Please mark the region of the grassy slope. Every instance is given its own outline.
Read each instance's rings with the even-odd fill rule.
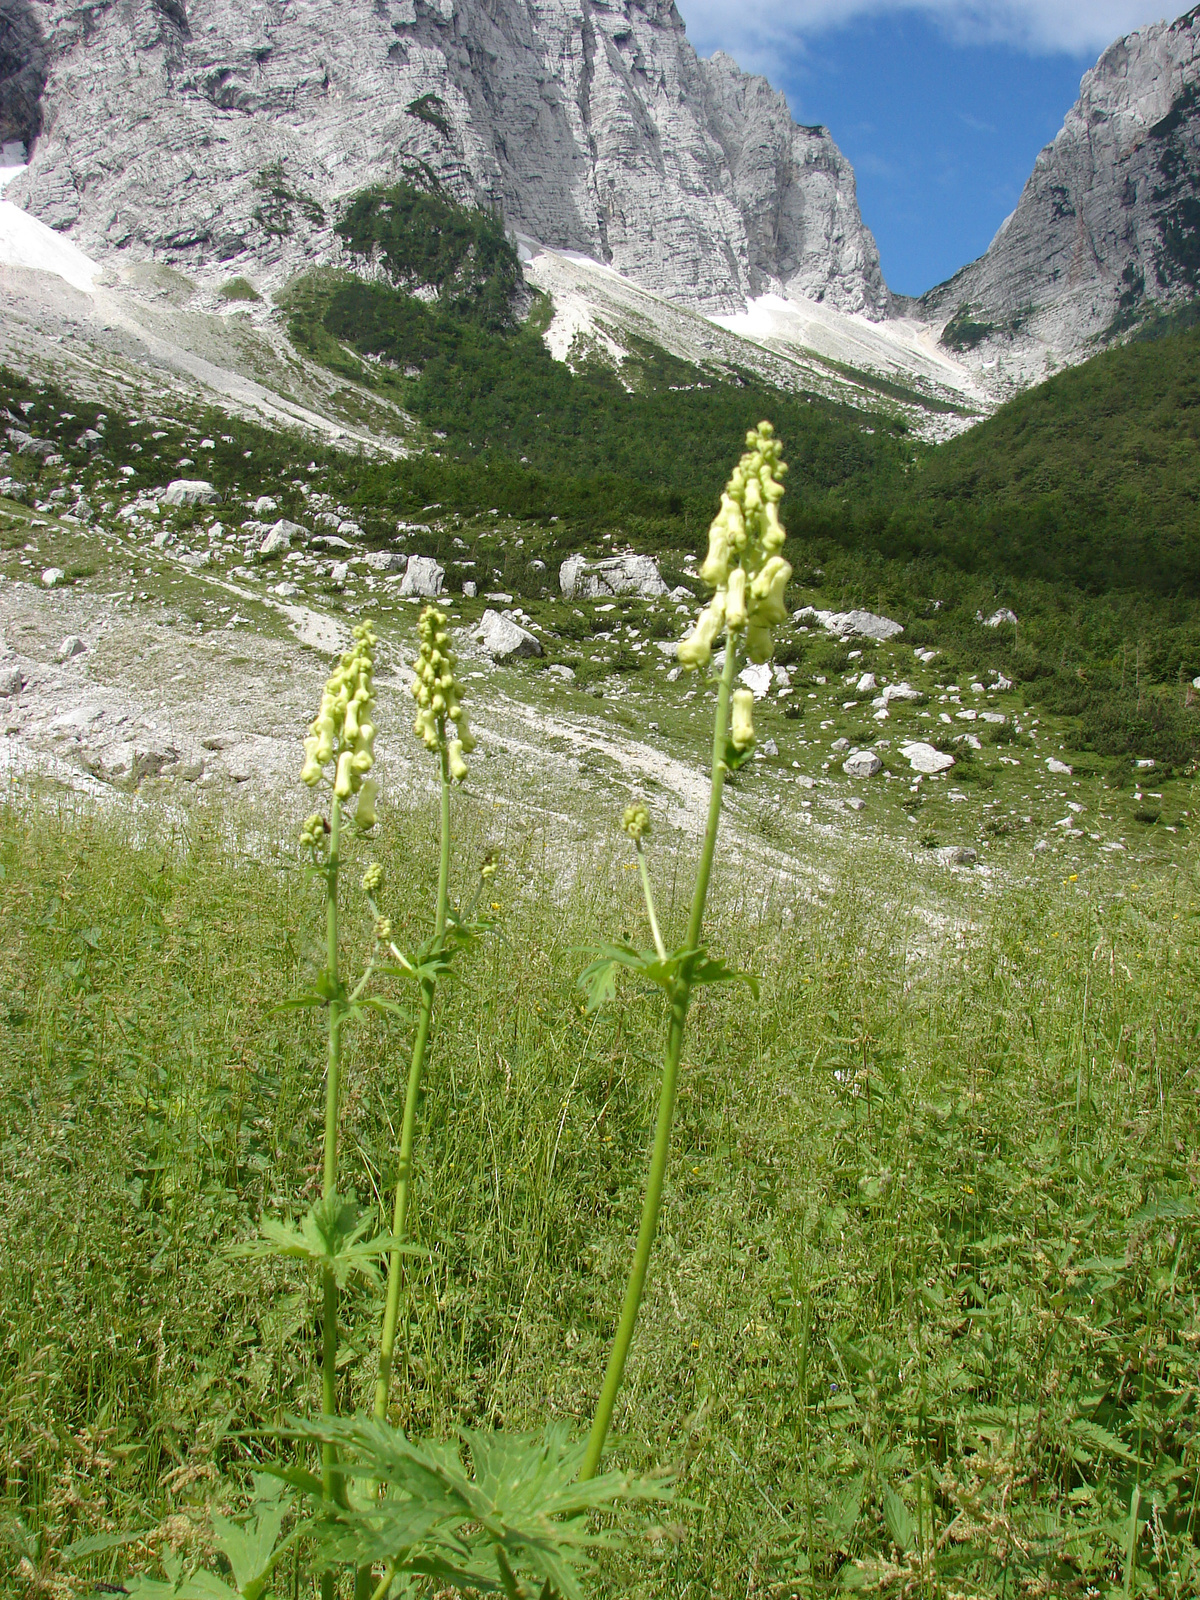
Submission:
[[[914,958],[924,927],[890,872],[863,854],[792,921],[785,887],[746,896],[735,872],[719,873],[713,947],[763,976],[762,1004],[726,990],[696,1005],[655,1276],[618,1420],[622,1457],[678,1466],[683,1498],[665,1529],[608,1562],[598,1592],[621,1597],[833,1594],[861,1561],[883,1592],[1060,1593],[1124,1583],[1131,1487],[1141,1484],[1137,1593],[1179,1597],[1196,1592],[1196,1254],[1196,902],[1180,875],[1098,901],[1069,884],[1052,893],[1000,892],[970,936]],[[6,1264],[0,1375],[8,1593],[42,1578],[64,1596],[168,1545],[198,1549],[212,1478],[271,1448],[253,1431],[318,1402],[314,1288],[282,1265],[230,1260],[224,1247],[312,1194],[321,1121],[320,1039],[309,1015],[271,1013],[318,960],[315,894],[287,864],[228,849],[221,817],[179,835],[13,805],[0,813],[0,1259]],[[521,1429],[550,1411],[583,1423],[616,1312],[636,1217],[663,1020],[660,1002],[630,991],[598,1021],[580,1015],[573,948],[639,925],[635,878],[604,857],[557,903],[535,841],[495,888],[503,936],[469,960],[442,1009],[421,1131],[417,1226],[434,1259],[418,1280],[395,1416],[417,1432],[495,1419]],[[350,1037],[346,1138],[350,1179],[368,1201],[390,1177],[405,1029],[379,1018]],[[405,891],[396,916],[410,939],[430,888],[433,817],[422,812],[372,846]],[[376,1297],[360,1289],[347,1302],[343,1404],[364,1403],[371,1383]],[[80,1560],[69,1546],[112,1529],[148,1529],[143,1543]],[[468,861],[491,825],[486,799],[458,801]]]

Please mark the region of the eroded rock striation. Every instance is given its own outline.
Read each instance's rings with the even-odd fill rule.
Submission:
[[[1004,224],[985,255],[919,301],[922,313],[948,325],[941,336],[952,348],[994,356],[998,350],[1038,342],[1070,360],[1120,335],[1156,309],[1168,309],[1200,294],[1200,6],[1173,22],[1150,25],[1114,43],[1082,81],[1080,95],[1056,139],[1041,152],[1015,211]]]
[[[794,125],[783,97],[722,54],[700,61],[671,0],[524,0],[501,6],[475,0],[193,0],[8,0],[21,21],[0,42],[0,99],[6,128],[33,145],[30,170],[12,183],[8,197],[95,253],[117,250],[200,269],[285,271],[309,260],[337,258],[331,223],[342,198],[370,184],[430,176],[463,201],[501,208],[510,226],[542,243],[599,257],[646,287],[705,310],[741,310],[747,296],[787,291],[879,318],[890,308],[874,241],[859,216],[853,173],[825,129]]]

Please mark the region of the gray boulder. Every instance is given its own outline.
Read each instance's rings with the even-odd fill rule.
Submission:
[[[825,612],[809,606],[802,608],[793,614],[793,621],[799,624],[817,623],[828,632],[840,638],[863,637],[879,642],[884,642],[904,632],[903,626],[890,619],[862,610],[854,610],[844,613]]]
[[[610,598],[622,594],[631,594],[644,598],[653,598],[669,592],[652,556],[625,554],[590,563],[580,555],[569,556],[560,566],[559,580],[561,592],[566,599]]]
[[[292,537],[303,538],[305,531],[302,527],[286,519],[279,519],[269,530],[258,551],[259,556],[265,559],[277,554],[290,550]]]
[[[86,652],[87,646],[81,637],[77,635],[70,635],[63,640],[56,654],[56,658],[59,663],[64,663]]]
[[[856,778],[869,778],[877,774],[882,768],[882,763],[879,757],[870,751],[854,751],[843,763],[843,771],[849,776]]]
[[[170,482],[162,496],[162,503],[171,506],[214,505],[221,503],[221,494],[209,481],[180,479]]]
[[[0,665],[0,697],[8,697],[20,693],[24,682],[20,668],[14,665]]]
[[[43,571],[41,578],[42,585],[49,589],[56,588],[65,578],[65,573],[62,568],[50,567]]]
[[[948,770],[956,764],[953,756],[939,751],[931,745],[925,742],[918,741],[901,746],[900,753],[908,760],[913,771],[922,774],[930,775]]]
[[[446,571],[433,558],[414,555],[407,558],[406,566],[400,589],[401,595],[413,595],[431,599],[441,595]]]
[[[375,551],[367,554],[365,559],[366,564],[371,570],[388,573],[401,572],[405,571],[409,559],[402,552]]]
[[[495,660],[505,660],[521,657],[537,657],[542,655],[542,646],[535,636],[512,619],[488,608],[472,635]]]

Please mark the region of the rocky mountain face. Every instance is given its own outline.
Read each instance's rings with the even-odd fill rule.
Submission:
[[[284,273],[314,259],[337,259],[332,224],[342,198],[369,184],[430,175],[463,201],[501,207],[509,226],[543,243],[596,256],[643,286],[706,311],[741,310],[748,296],[791,291],[841,310],[883,318],[891,306],[874,241],[859,216],[853,172],[824,129],[795,126],[782,96],[722,55],[700,61],[671,0],[51,0],[0,0],[0,127],[32,147],[31,165],[6,195],[99,256],[116,250],[204,271]]]
[[[1002,361],[1005,349],[1028,353],[1036,346],[1067,359],[1080,358],[1135,325],[1156,308],[1166,309],[1200,295],[1200,6],[1171,23],[1151,25],[1113,44],[1082,81],[1080,96],[1055,140],[1041,152],[1015,212],[1003,225],[986,254],[918,302],[919,313],[946,326],[941,337],[950,348]]]

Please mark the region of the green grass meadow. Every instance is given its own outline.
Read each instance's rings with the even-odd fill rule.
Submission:
[[[895,1596],[1190,1595],[1200,1594],[1197,925],[1195,855],[1143,882],[954,885],[935,903],[898,857],[860,848],[833,860],[817,894],[721,854],[709,947],[762,980],[759,1003],[741,985],[703,992],[693,1007],[665,1206],[609,1457],[677,1473],[674,1500],[624,1519],[625,1543],[604,1558],[595,1591],[607,1597],[820,1596],[849,1589]],[[319,1289],[297,1268],[228,1255],[266,1216],[295,1217],[319,1192],[324,1088],[319,1014],[275,1010],[318,966],[319,890],[299,872],[297,849],[219,811],[105,811],[14,792],[0,810],[0,1587],[6,1595],[109,1594],[164,1552],[206,1550],[213,1490],[230,1499],[254,1462],[285,1449],[269,1430],[320,1405]],[[497,825],[486,799],[456,798],[456,877],[468,890],[484,847],[500,842],[505,866],[489,892],[498,931],[467,953],[440,999],[419,1134],[413,1236],[429,1253],[416,1267],[390,1417],[418,1437],[464,1425],[536,1430],[547,1413],[587,1429],[628,1269],[652,1129],[665,1020],[661,997],[628,985],[609,1008],[587,1016],[575,981],[588,947],[626,933],[645,943],[637,879],[616,829],[569,840]],[[379,1014],[347,1031],[342,1183],[385,1212],[412,1029]],[[421,936],[436,874],[436,815],[391,813],[346,880],[377,856],[400,941]],[[370,1407],[380,1296],[361,1283],[343,1298],[341,1408]],[[652,855],[671,937],[681,933],[691,847],[655,839]],[[283,1566],[274,1593],[308,1594]]]

